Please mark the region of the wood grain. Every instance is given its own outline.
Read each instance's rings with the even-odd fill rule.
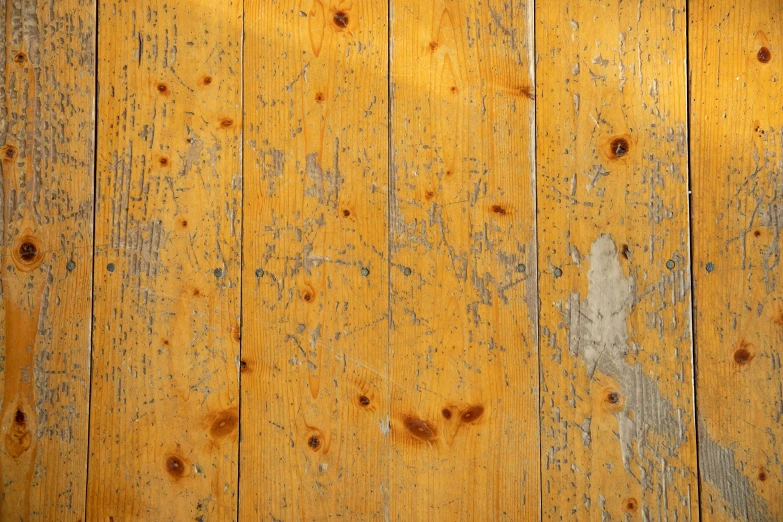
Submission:
[[[532,6],[520,1],[487,1],[401,0],[393,2],[391,19],[392,155],[390,211],[392,328],[391,337],[391,520],[516,520],[537,518],[539,510],[537,312],[533,158],[534,90],[532,72]]]
[[[347,1],[327,0],[278,1],[250,0],[246,1],[245,188],[245,228],[243,290],[242,422],[240,515],[243,520],[383,520],[388,506],[388,247],[387,225],[388,133],[388,16],[386,0]]]
[[[97,183],[94,356],[87,515],[89,520],[231,520],[236,518],[237,486],[241,209],[241,75],[242,1],[172,2],[153,0],[103,0],[99,7],[98,179]]]
[[[640,2],[577,0],[548,1],[537,2],[537,123],[541,356],[542,374],[542,511],[544,520],[692,520],[698,518],[698,498],[692,372],[691,311],[688,206],[686,43],[685,1]]]
[[[699,446],[703,520],[783,520],[783,466],[780,459],[783,448],[783,375],[781,371],[781,341],[783,337],[783,302],[780,260],[783,189],[783,109],[780,80],[783,69],[783,2],[776,0],[750,0],[744,3],[721,0],[709,4],[697,2],[690,8],[690,71],[692,78],[692,133],[694,266]]]
[[[87,453],[92,257],[95,73],[95,2],[66,0],[52,4],[43,0],[1,1],[0,6],[3,15],[0,102],[0,159],[2,167],[2,243],[0,327],[0,520],[74,520],[84,515]]]

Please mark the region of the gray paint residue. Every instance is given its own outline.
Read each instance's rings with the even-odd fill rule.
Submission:
[[[603,234],[593,243],[589,257],[588,296],[583,302],[578,293],[572,294],[568,303],[567,312],[569,324],[569,350],[574,356],[579,355],[587,366],[587,374],[592,379],[596,371],[616,380],[625,399],[625,409],[616,414],[624,467],[629,471],[631,459],[638,458],[643,468],[657,467],[674,457],[678,448],[686,439],[688,413],[678,413],[671,404],[661,393],[654,377],[646,374],[640,363],[630,364],[624,358],[631,349],[628,337],[628,315],[635,303],[636,291],[634,278],[626,278],[620,265],[617,247],[609,234]],[[666,465],[666,475],[682,472]],[[657,434],[657,444],[647,437],[651,432]],[[647,480],[644,472],[639,479],[644,487]],[[634,455],[633,442],[637,441],[637,454]]]
[[[748,478],[737,466],[733,450],[720,445],[711,438],[705,423],[699,417],[699,443],[698,447],[700,471],[703,479],[716,487],[721,493],[722,498],[728,505],[731,511],[730,515],[735,519],[751,522],[763,522],[771,520],[767,505],[763,499],[757,496]]]

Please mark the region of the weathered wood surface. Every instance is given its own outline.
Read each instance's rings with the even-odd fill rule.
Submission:
[[[0,520],[75,520],[84,516],[86,478],[92,277],[95,72],[95,2],[86,1],[3,0],[0,5],[3,14],[0,101],[0,157],[2,172],[2,240],[0,327]]]
[[[534,88],[532,70],[532,9],[520,1],[487,1],[400,0],[392,3],[391,24],[392,160],[390,176],[391,316],[391,425],[390,520],[522,520],[539,516],[537,312],[533,159]]]
[[[242,520],[383,520],[388,514],[388,328],[388,247],[387,224],[388,112],[388,16],[386,0],[351,2],[311,0],[250,0],[246,2],[245,75],[245,225],[243,295],[242,423],[240,512]]]
[[[783,374],[781,370],[781,342],[783,338],[783,301],[780,260],[783,184],[783,96],[781,92],[783,65],[783,3],[779,0],[751,0],[744,2],[720,0],[710,3],[694,2],[691,7],[690,58],[692,81],[691,124],[692,137],[694,265],[699,449],[703,519],[710,520],[766,521],[783,519]]]
[[[603,0],[99,0],[0,0],[5,15],[0,112],[2,184],[0,339],[0,520],[680,520],[783,520],[781,325],[779,192],[783,191],[782,0],[647,1]]]
[[[547,520],[596,520],[600,519],[691,520],[698,518],[698,499],[692,371],[690,267],[687,181],[688,171],[685,1],[639,2],[584,0],[541,1],[537,2],[537,179],[542,388],[542,515]]]
[[[161,0],[102,0],[99,6],[99,67],[93,369],[87,519],[92,520],[231,520],[236,517],[238,487],[239,353],[241,201],[241,50],[243,6],[241,0],[210,2],[169,2]]]

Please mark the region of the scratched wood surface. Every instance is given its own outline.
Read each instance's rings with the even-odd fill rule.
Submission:
[[[783,374],[781,370],[781,342],[783,338],[783,301],[780,260],[783,184],[783,110],[781,84],[783,68],[783,2],[776,0],[737,2],[722,0],[709,4],[696,3],[691,7],[690,56],[693,86],[691,107],[694,263],[699,448],[703,519],[708,520],[782,520],[783,512],[783,466],[780,459],[783,441]]]
[[[470,520],[478,514],[485,520],[515,520],[536,518],[539,508],[538,372],[537,357],[533,143],[532,10],[521,1],[487,1],[402,0],[392,3],[391,26],[392,159],[390,177],[391,407],[390,520]]]
[[[241,202],[241,72],[242,2],[235,0],[196,3],[136,0],[103,0],[99,6],[99,66],[94,323],[87,520],[230,520],[236,517],[238,488],[239,352]]]
[[[0,342],[0,520],[40,521],[613,520],[783,521],[783,368],[783,299],[779,291],[783,179],[783,0],[219,0],[0,0],[3,9],[0,114],[0,164],[2,171]]]
[[[542,391],[542,516],[548,520],[601,519],[690,520],[698,517],[698,499],[692,365],[690,269],[687,179],[688,175],[685,0],[669,0],[652,3],[586,0],[537,3],[537,172]]]
[[[240,513],[243,520],[328,520],[335,516],[347,520],[383,520],[388,498],[388,245],[387,228],[388,98],[387,75],[388,16],[386,0],[356,2],[309,0],[299,2],[251,0],[246,3],[245,76],[245,154],[242,394],[242,469],[246,477],[240,489]]]
[[[0,102],[0,159],[2,167],[2,247],[0,319],[0,520],[75,520],[84,516],[87,453],[92,257],[95,74],[95,2],[67,0],[53,4],[42,0],[0,1],[0,11],[3,15]]]

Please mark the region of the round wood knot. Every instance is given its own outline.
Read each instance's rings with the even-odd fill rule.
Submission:
[[[339,10],[334,13],[333,18],[333,22],[335,26],[341,29],[347,28],[350,20],[348,15],[344,10]]]
[[[404,426],[411,435],[417,439],[423,441],[432,441],[436,436],[436,430],[434,426],[427,422],[416,417],[410,416],[404,419]]]
[[[771,52],[766,46],[762,46],[757,53],[757,58],[759,62],[765,64],[771,62]]]
[[[317,435],[312,435],[308,440],[307,445],[308,443],[309,448],[314,451],[318,451],[320,448],[322,444],[320,437]]]
[[[159,160],[159,165],[163,167],[165,167],[169,165],[169,159],[166,157],[160,157]]]
[[[499,215],[505,215],[507,214],[507,210],[501,205],[497,204],[491,206],[491,211]]]
[[[175,478],[180,478],[186,475],[186,468],[184,463],[182,459],[175,455],[171,455],[166,458],[165,465],[167,473],[171,476]]]
[[[2,156],[3,160],[11,161],[11,160],[15,159],[17,152],[16,148],[12,145],[5,145],[2,150]]]
[[[320,104],[321,103],[323,102],[325,98],[323,93],[319,92],[315,94],[315,101]]]
[[[232,409],[219,412],[215,417],[210,427],[210,435],[214,438],[218,439],[223,438],[235,432],[239,422],[238,415],[236,411]]]
[[[452,413],[450,409],[448,408],[444,408],[441,413],[442,415],[446,420],[450,420],[452,416]]]
[[[168,86],[164,83],[158,82],[160,83],[156,83],[155,88],[159,94],[163,95],[167,95],[169,92]]]
[[[636,499],[634,498],[628,498],[623,501],[623,508],[626,512],[631,513],[633,513],[637,511],[638,507],[638,503]]]
[[[630,146],[628,142],[625,138],[617,138],[612,141],[611,146],[611,150],[613,155],[618,158],[627,155],[630,149]]]
[[[38,239],[31,235],[24,235],[19,240],[17,244],[17,248],[13,251],[12,256],[18,269],[25,272],[33,270],[39,266],[43,259],[43,254]]]
[[[207,75],[201,79],[201,84],[205,86],[207,86],[211,84],[213,80],[211,76]]]
[[[768,477],[766,471],[764,467],[762,467],[759,469],[758,476],[759,481],[766,481]]]
[[[240,364],[239,365],[241,374],[242,373],[246,373],[250,371],[250,368],[248,364],[245,360],[240,360]]]
[[[367,396],[363,395],[359,397],[359,403],[360,405],[365,407],[370,405],[370,400]]]
[[[14,60],[17,64],[23,64],[27,61],[27,57],[24,52],[20,52],[15,55]]]
[[[602,405],[601,405],[603,410],[612,413],[616,413],[623,410],[625,406],[625,401],[620,392],[613,388],[608,388],[603,391]]]
[[[229,118],[222,118],[220,121],[220,127],[226,129],[231,127],[235,124],[234,123],[233,119]]]
[[[470,406],[461,413],[460,418],[462,422],[467,423],[471,423],[475,422],[483,415],[484,411],[484,407],[480,405],[474,405]]]
[[[752,360],[753,356],[744,344],[734,352],[733,356],[734,360],[738,365],[743,366],[747,364]]]

